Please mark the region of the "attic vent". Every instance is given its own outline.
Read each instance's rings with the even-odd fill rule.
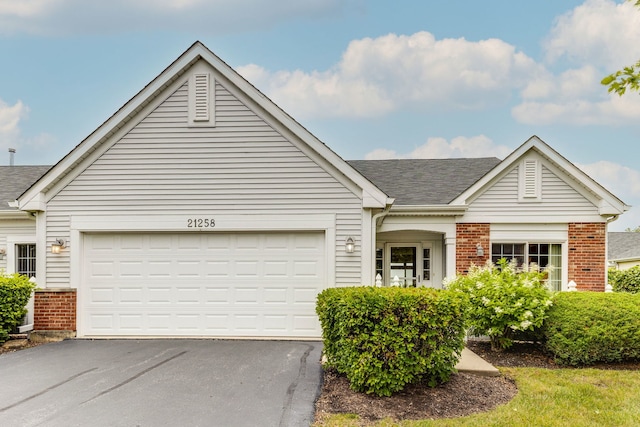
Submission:
[[[526,197],[537,197],[537,160],[524,160],[524,184],[525,188],[524,195]]]
[[[521,200],[534,201],[539,200],[541,196],[540,186],[541,188],[541,167],[539,161],[534,159],[525,159],[523,162],[520,177],[520,192]]]
[[[191,126],[214,126],[214,95],[213,88],[216,86],[210,73],[194,73],[190,78],[188,85],[189,87],[189,122]]]
[[[209,74],[196,74],[194,78],[195,91],[194,102],[195,113],[193,121],[209,121]]]

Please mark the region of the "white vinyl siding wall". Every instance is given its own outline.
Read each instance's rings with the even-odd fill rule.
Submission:
[[[362,200],[333,177],[243,103],[215,79],[215,127],[188,127],[188,88],[186,82],[120,140],[49,201],[47,211],[48,247],[55,238],[69,239],[70,215],[129,215],[144,224],[146,215],[179,215],[202,216],[254,214],[264,215],[293,214],[336,214],[336,285],[358,284],[360,280],[360,257],[355,254],[345,254],[343,246],[348,235],[361,242]],[[69,250],[57,255],[47,254],[47,286],[69,286]],[[334,278],[328,278],[330,286]]]
[[[540,202],[534,203],[523,203],[519,201],[518,187],[518,168],[514,168],[490,188],[477,198],[471,202],[464,221],[468,221],[475,217],[488,217],[492,218],[491,222],[504,222],[523,221],[522,217],[537,218],[541,222],[571,222],[571,218],[593,216],[599,218],[598,209],[594,204],[557,176],[543,164],[540,194],[541,194]]]

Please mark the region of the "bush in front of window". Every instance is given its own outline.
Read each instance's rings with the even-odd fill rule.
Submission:
[[[424,288],[392,288],[351,287],[327,289],[318,295],[316,310],[322,326],[326,366],[345,374],[354,390],[380,396],[388,396],[401,390],[408,384],[424,380],[432,387],[449,380],[450,376],[454,371],[464,345],[467,301],[464,296],[447,291]]]
[[[469,319],[469,334],[477,336],[488,336],[491,341],[491,348],[496,351],[503,350],[512,346],[515,334],[532,331],[542,326],[548,309],[552,304],[552,295],[544,281],[548,273],[539,270],[534,266],[527,270],[518,269],[514,261],[510,263],[503,259],[496,265],[490,262],[481,267],[472,265],[467,275],[461,275],[446,283],[447,289],[466,295],[470,300]]]
[[[640,293],[640,266],[635,266],[625,270],[608,269],[608,282],[612,287],[614,292]]]
[[[9,332],[21,323],[27,313],[26,306],[36,286],[35,284],[29,281],[29,277],[17,274],[9,275],[0,274],[0,343],[7,340]]]
[[[640,360],[640,295],[624,293],[578,292],[559,293],[554,300],[554,305],[550,310],[543,329],[546,338],[545,346],[559,364],[575,366],[636,360]]]

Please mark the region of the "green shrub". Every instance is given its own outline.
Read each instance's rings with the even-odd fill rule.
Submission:
[[[626,293],[568,292],[558,293],[554,301],[554,305],[549,311],[544,327],[546,349],[553,355],[558,363],[572,366],[587,365],[602,362],[616,362],[640,359],[640,296]]]
[[[518,270],[514,263],[509,263],[505,260],[501,260],[497,266],[489,262],[484,267],[472,266],[467,275],[461,275],[446,284],[449,290],[464,294],[470,299],[470,334],[475,335],[487,335],[491,340],[492,349],[500,350],[510,347],[516,334],[529,333],[535,334],[535,330],[542,326],[548,307],[552,305],[551,294],[544,283],[545,273],[533,268],[527,271]]]
[[[388,396],[401,390],[408,384],[423,380],[432,386],[449,380],[464,346],[466,300],[463,296],[447,291],[424,288],[391,288],[351,287],[327,289],[319,295],[316,309],[323,329],[324,350],[328,366],[347,376],[354,390],[382,396]]]
[[[25,308],[36,285],[29,281],[29,277],[17,274],[9,275],[0,274],[0,343],[4,342],[8,337],[9,332],[20,324],[27,312]]]
[[[640,293],[640,266],[635,266],[625,270],[608,269],[608,281],[615,292]]]

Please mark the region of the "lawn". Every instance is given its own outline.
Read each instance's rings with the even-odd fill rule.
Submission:
[[[640,426],[640,371],[620,370],[574,369],[506,368],[500,368],[503,374],[515,380],[519,390],[518,394],[512,401],[492,411],[461,418],[394,422],[386,419],[373,425],[377,427],[401,426],[406,427],[426,427],[461,426],[484,427],[488,426],[585,427],[603,426],[610,427]],[[324,420],[315,423],[313,427],[356,426],[363,426],[356,415],[331,415]]]

